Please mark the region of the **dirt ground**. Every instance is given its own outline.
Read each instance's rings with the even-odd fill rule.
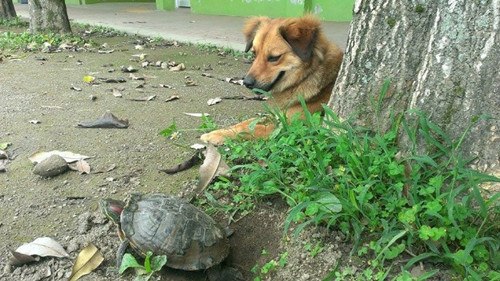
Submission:
[[[119,276],[115,267],[115,253],[119,245],[115,227],[99,210],[98,203],[101,198],[125,199],[132,192],[178,194],[187,184],[197,180],[198,172],[197,167],[169,176],[158,170],[176,165],[193,154],[192,144],[198,143],[200,119],[183,113],[208,113],[222,127],[262,111],[262,101],[224,99],[221,103],[210,106],[206,103],[210,98],[252,95],[242,86],[227,82],[226,78],[243,77],[249,65],[246,60],[213,50],[204,50],[198,46],[178,45],[173,42],[154,43],[132,36],[93,38],[95,46],[52,52],[0,51],[0,143],[9,142],[6,170],[0,174],[0,280],[67,280],[78,252],[89,243],[94,243],[106,259],[96,270],[80,280],[132,280],[134,275],[130,273]],[[251,271],[256,265],[260,266],[286,252],[288,256],[286,266],[273,273],[265,275],[263,279],[274,280],[322,280],[350,249],[341,235],[317,230],[307,231],[300,240],[284,239],[282,223],[286,210],[281,201],[263,202],[250,214],[229,226],[235,231],[231,238],[231,253],[226,262],[241,269],[247,281],[258,276]],[[43,178],[32,173],[33,165],[28,158],[36,152],[52,150],[69,151],[89,156],[91,174],[82,174],[72,170],[52,178]],[[10,251],[23,244],[48,235],[59,242],[69,254],[70,258],[43,258],[39,261],[19,267],[8,266]],[[130,122],[128,129],[88,129],[77,127],[78,122],[96,119],[107,111]],[[177,271],[167,268],[151,280],[206,280],[206,273]],[[123,83],[87,83],[83,81],[85,75],[101,78],[125,78]],[[184,71],[174,72],[155,65],[156,61],[182,63],[187,67]],[[175,139],[166,138],[158,133],[174,122],[182,133]],[[121,71],[121,66],[132,66],[140,70],[133,74],[146,80],[134,80]],[[145,60],[154,64],[143,68],[134,55],[146,54]],[[306,248],[312,245],[322,245],[322,250],[313,256]],[[120,89],[122,97],[114,97],[112,88]],[[132,101],[155,95],[154,99],[147,101]],[[177,100],[165,102],[172,95],[179,96]],[[223,225],[227,219],[223,216],[217,216]],[[187,81],[192,81],[197,86],[186,86]]]

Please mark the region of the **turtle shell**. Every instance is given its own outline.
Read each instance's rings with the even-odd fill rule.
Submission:
[[[178,269],[187,270],[199,270],[211,267],[223,261],[229,253],[229,243],[224,231],[211,217],[191,204],[177,197],[160,194],[143,195],[133,194],[121,214],[121,228],[126,239],[130,241],[131,246],[143,256],[149,250],[155,255],[167,255],[167,266]]]

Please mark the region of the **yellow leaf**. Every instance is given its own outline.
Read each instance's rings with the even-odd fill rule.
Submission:
[[[94,82],[95,78],[95,77],[88,75],[87,75],[83,77],[83,81],[86,83],[90,83]]]
[[[75,263],[72,269],[72,273],[70,277],[69,276],[69,281],[76,281],[81,277],[91,272],[99,266],[104,259],[102,255],[95,245],[90,244],[82,250],[78,255],[76,259]]]

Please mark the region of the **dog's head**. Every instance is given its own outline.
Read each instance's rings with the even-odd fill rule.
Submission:
[[[316,42],[320,27],[320,21],[312,16],[305,16],[300,18],[280,19],[272,19],[265,17],[258,17],[252,18],[247,21],[243,31],[247,41],[246,52],[251,51],[255,54],[255,58],[250,69],[244,79],[245,86],[251,89],[256,88],[273,93],[278,93],[283,91],[302,80],[313,59],[314,53],[314,46]]]

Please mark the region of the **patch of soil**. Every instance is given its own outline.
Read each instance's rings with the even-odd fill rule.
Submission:
[[[262,110],[262,101],[227,99],[211,107],[206,103],[210,98],[249,95],[248,91],[242,86],[226,82],[226,78],[243,77],[248,67],[246,61],[218,52],[174,44],[147,44],[143,50],[136,50],[136,45],[146,41],[133,37],[96,38],[94,47],[62,52],[16,52],[5,55],[0,65],[2,71],[0,92],[1,108],[0,142],[13,143],[7,150],[11,157],[6,166],[6,172],[0,174],[0,240],[2,280],[66,280],[71,272],[72,263],[79,251],[89,243],[95,244],[106,258],[101,266],[81,280],[115,280],[119,278],[115,265],[115,253],[120,243],[114,225],[108,221],[98,208],[98,199],[110,197],[123,200],[131,192],[158,192],[177,194],[198,176],[197,167],[171,176],[158,170],[174,166],[193,155],[189,145],[198,143],[200,119],[183,113],[208,113],[221,126],[226,126],[253,115]],[[232,225],[234,233],[230,238],[232,250],[226,262],[240,269],[248,281],[256,275],[250,270],[256,265],[265,263],[279,254],[283,234],[281,225],[286,209],[283,205],[269,202]],[[37,151],[64,150],[90,156],[91,173],[87,175],[71,171],[52,178],[42,178],[32,173],[33,165],[27,158]],[[8,266],[10,251],[41,236],[49,236],[60,242],[70,254],[70,259],[43,258],[37,262],[18,267]],[[76,127],[81,121],[97,119],[108,110],[119,118],[129,120],[130,126],[126,129],[87,129]],[[206,280],[206,272],[188,272],[166,269],[157,278],[163,280]],[[173,122],[181,133],[173,140],[158,134]],[[159,66],[158,61],[173,65],[183,63],[187,69],[173,72]],[[139,69],[134,75],[145,80],[134,80],[121,70],[122,66]],[[84,76],[94,76],[99,83],[84,83]],[[104,83],[100,78],[113,81],[123,79],[124,83]],[[153,95],[156,97],[149,101],[132,101]],[[113,89],[119,89],[122,97],[113,96]],[[140,53],[147,54],[144,60],[136,61]],[[169,96],[179,96],[177,100],[165,102]],[[121,278],[133,280],[133,274],[129,273]],[[142,64],[145,60],[152,63],[143,69]]]
[[[135,46],[145,40],[133,37],[119,37],[101,38],[92,38],[100,47],[82,48],[49,53],[19,51],[4,55],[0,65],[0,141],[13,143],[7,150],[11,160],[7,161],[6,172],[0,173],[0,280],[67,280],[78,252],[89,243],[95,244],[105,258],[100,267],[80,280],[133,280],[132,272],[119,277],[115,265],[115,253],[120,243],[114,226],[99,210],[98,203],[101,198],[125,199],[132,192],[177,194],[198,176],[197,167],[170,176],[158,170],[172,167],[189,158],[194,152],[188,146],[199,142],[201,119],[183,113],[209,113],[219,126],[227,126],[263,110],[262,101],[227,99],[211,107],[206,103],[210,98],[249,95],[249,91],[242,86],[226,82],[226,78],[244,76],[249,65],[242,59],[195,47],[175,44],[146,44],[143,50],[137,50]],[[240,269],[248,281],[258,276],[266,280],[321,280],[350,252],[350,245],[345,243],[342,235],[320,229],[307,230],[296,241],[283,235],[283,224],[287,208],[279,200],[260,203],[254,211],[230,226],[235,232],[230,238],[231,253],[226,262]],[[52,178],[42,178],[32,173],[33,166],[28,157],[37,151],[65,150],[90,156],[91,174],[79,174],[73,170]],[[60,242],[70,254],[70,259],[43,258],[37,262],[18,267],[7,265],[11,250],[42,236],[49,236]],[[128,119],[130,126],[125,129],[85,129],[77,126],[81,121],[97,119],[108,110],[121,119]],[[206,280],[206,272],[189,272],[165,269],[150,280]],[[286,253],[286,264],[264,274],[261,269],[265,264]],[[174,122],[180,133],[173,140],[158,134]],[[186,70],[176,72],[156,66],[158,61],[174,64],[184,63]],[[121,66],[138,68],[134,75],[145,80],[135,80],[121,70]],[[145,67],[137,59],[142,52],[151,64]],[[94,76],[99,83],[83,82],[86,75]],[[104,83],[99,78],[115,80],[125,79],[123,83]],[[113,96],[113,89],[119,89],[122,97]],[[148,101],[132,101],[152,96],[156,97]],[[168,97],[176,95],[180,98],[167,102]],[[317,252],[309,250],[316,245],[322,248]],[[221,216],[221,225],[228,219]]]

